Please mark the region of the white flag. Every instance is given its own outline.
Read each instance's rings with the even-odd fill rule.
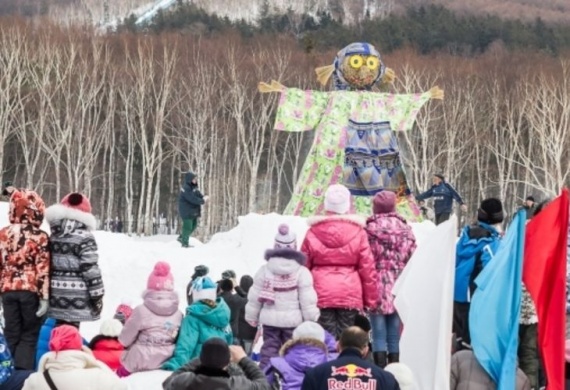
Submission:
[[[453,294],[454,288],[457,216],[452,216],[450,220],[438,226],[421,242],[393,288],[392,292],[395,296],[395,306],[402,320],[404,327],[400,342],[400,361],[409,367],[414,374],[416,385],[415,390],[449,390],[452,336]]]

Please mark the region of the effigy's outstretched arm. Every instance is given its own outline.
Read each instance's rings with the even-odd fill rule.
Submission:
[[[258,83],[258,88],[259,92],[264,93],[281,92],[288,88],[286,88],[286,87],[277,81],[276,80],[272,80],[270,84],[263,82]]]
[[[430,95],[430,99],[441,100],[443,100],[445,95],[443,90],[439,87],[437,86],[435,86],[428,91]]]

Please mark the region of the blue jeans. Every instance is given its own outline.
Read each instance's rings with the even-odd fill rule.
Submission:
[[[375,314],[371,314],[370,318],[372,329],[372,343],[374,352],[380,352],[399,353],[400,326],[401,322],[397,312],[389,315]]]

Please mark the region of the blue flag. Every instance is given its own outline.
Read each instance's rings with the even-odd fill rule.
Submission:
[[[521,305],[523,259],[526,216],[525,211],[520,211],[515,217],[496,253],[492,259],[475,280],[477,287],[472,299],[469,317],[471,342],[476,358],[497,385],[497,390],[512,390],[516,388],[517,357],[519,320]]]

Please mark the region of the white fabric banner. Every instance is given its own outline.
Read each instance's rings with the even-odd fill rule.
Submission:
[[[457,217],[453,215],[450,220],[438,226],[422,241],[397,281],[392,291],[395,296],[395,306],[402,320],[404,328],[400,342],[400,361],[409,367],[414,374],[416,385],[414,390],[449,390],[452,336],[453,294],[454,289]]]

